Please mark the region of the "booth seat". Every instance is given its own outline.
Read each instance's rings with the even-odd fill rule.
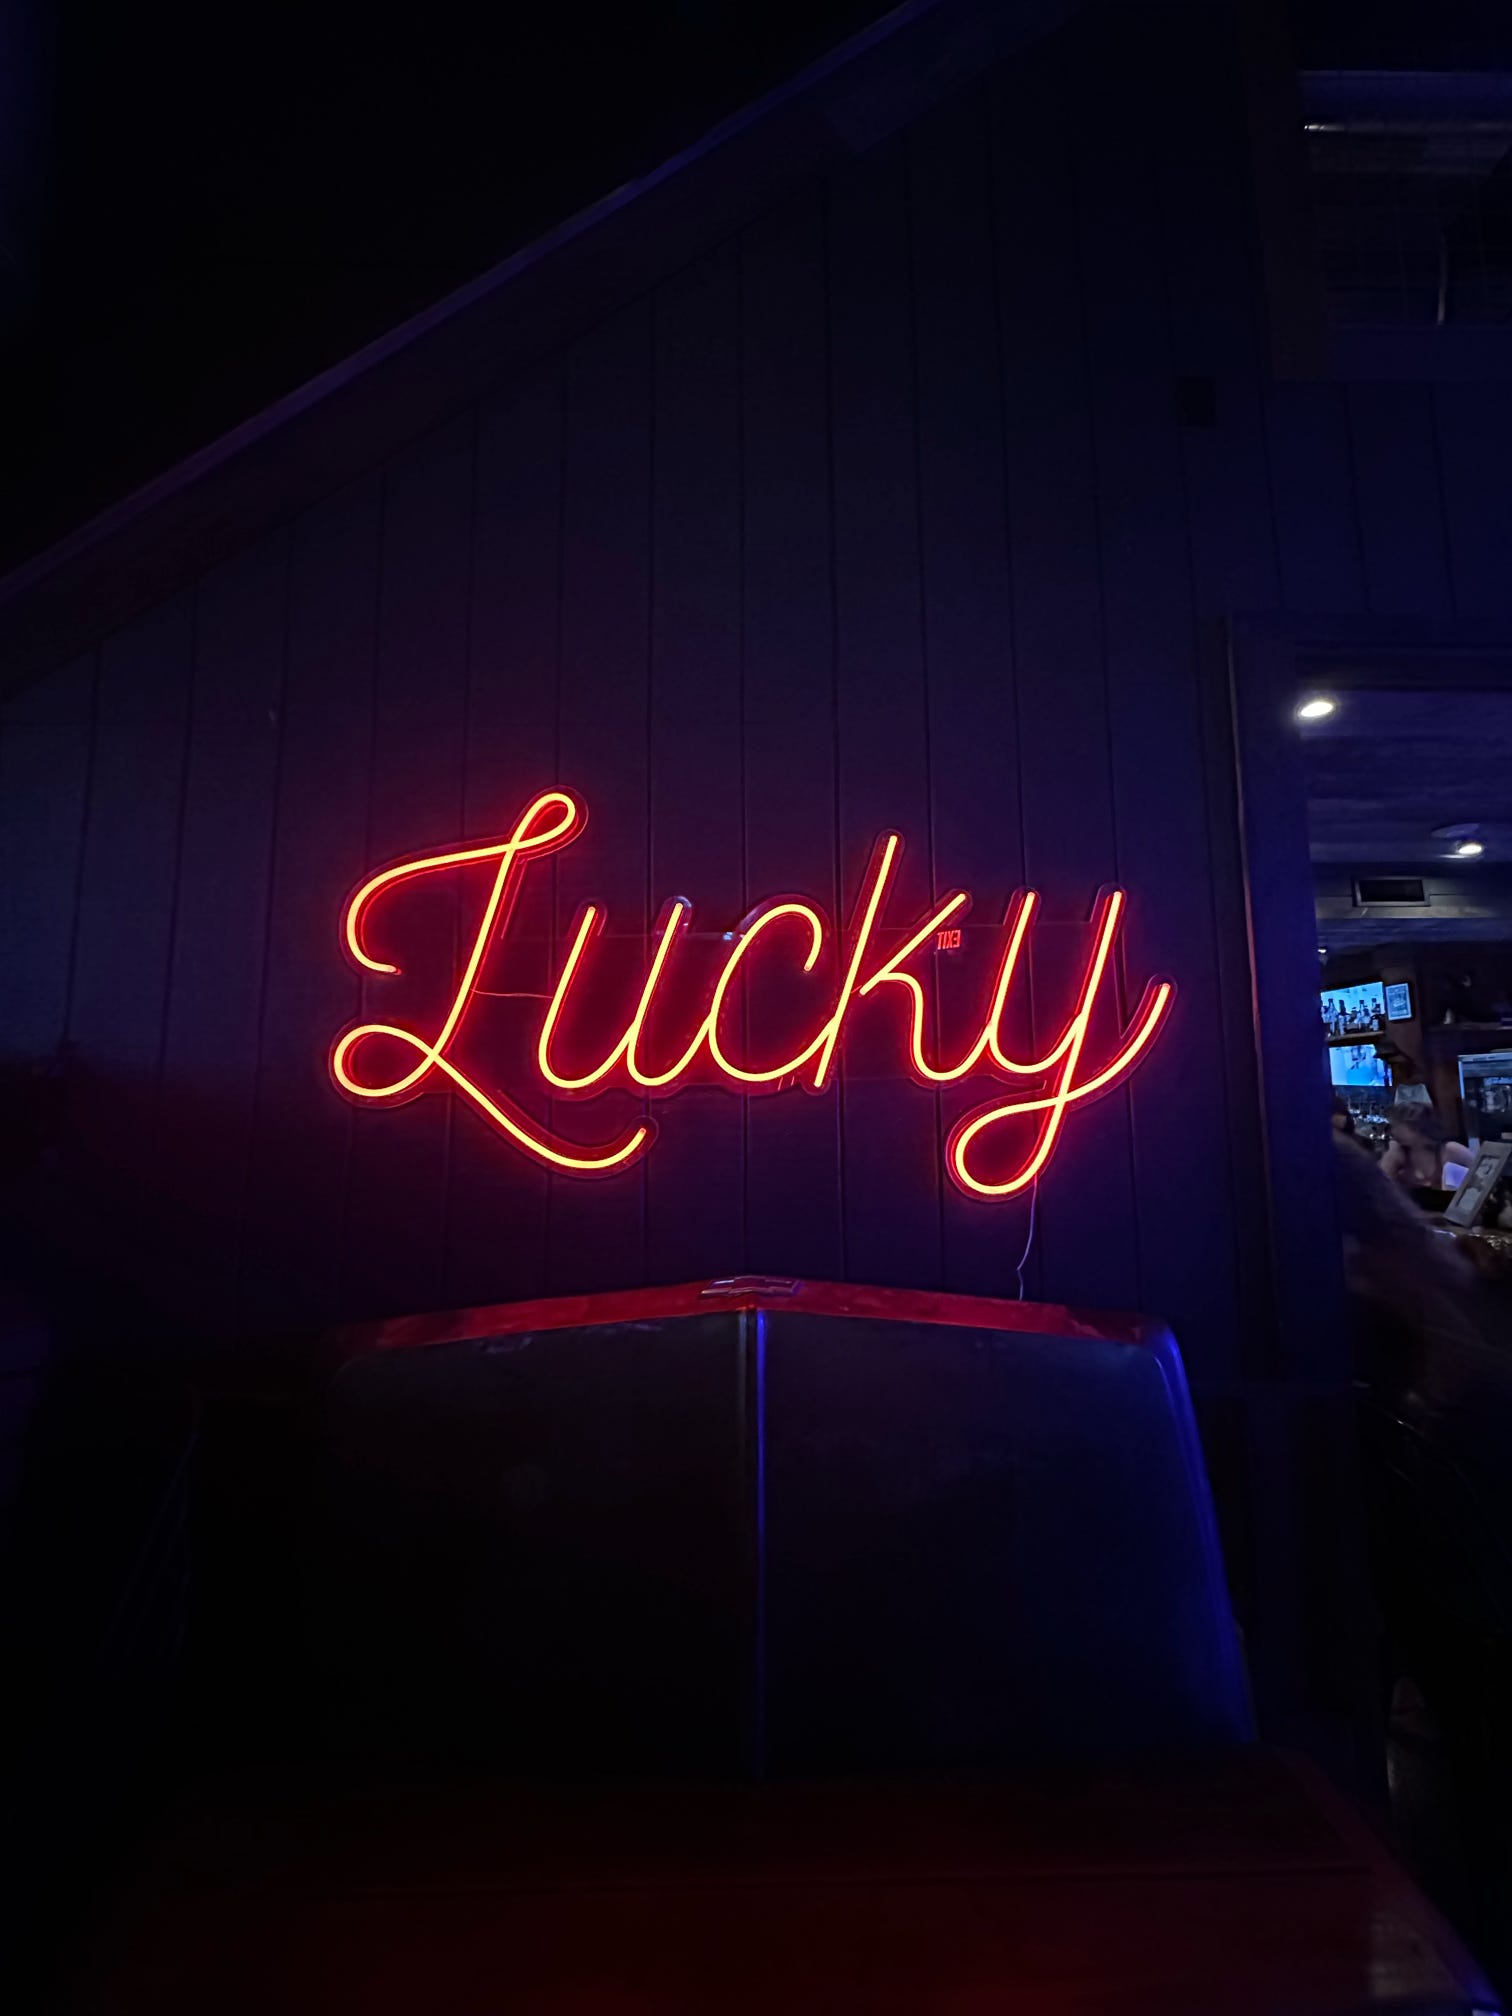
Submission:
[[[316,1615],[340,1740],[380,1753],[532,1772],[620,1770],[758,1776],[1143,1758],[1244,1745],[1254,1731],[1186,1382],[1175,1340],[1158,1321],[1002,1301],[800,1282],[739,1279],[405,1320],[350,1333],[326,1403],[332,1528]]]
[[[302,1446],[312,1465],[293,1520],[310,1636],[245,1629],[275,1645],[290,1693],[326,1718],[315,1748],[267,1740],[259,1757],[187,1783],[79,1955],[74,2008],[114,2016],[310,2016],[331,2009],[466,2016],[510,2007],[599,2016],[726,2010],[1116,2012],[1125,2016],[1360,2016],[1365,2009],[1486,2015],[1501,2006],[1475,1963],[1360,1822],[1316,1775],[1256,1744],[1180,1357],[1158,1323],[1060,1309],[792,1282],[736,1281],[409,1320],[347,1335]],[[267,1689],[236,1660],[240,1701],[254,1711]],[[221,1573],[234,1610],[249,1580]]]

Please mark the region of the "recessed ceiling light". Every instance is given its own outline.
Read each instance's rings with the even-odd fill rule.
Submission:
[[[1462,858],[1470,858],[1480,856],[1484,851],[1483,843],[1472,839],[1467,839],[1460,842],[1454,849],[1455,855]]]
[[[1302,722],[1310,722],[1319,721],[1332,715],[1337,709],[1337,700],[1328,696],[1319,694],[1308,697],[1296,707],[1296,719]]]

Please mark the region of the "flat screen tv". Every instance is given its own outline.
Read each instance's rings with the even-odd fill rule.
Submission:
[[[1336,1038],[1382,1033],[1386,1027],[1387,1017],[1385,990],[1380,980],[1355,985],[1324,989],[1319,997],[1325,1035]]]
[[[1329,1056],[1331,1082],[1336,1086],[1355,1087],[1388,1087],[1391,1082],[1390,1072],[1384,1061],[1379,1057],[1373,1043],[1357,1044],[1338,1043],[1330,1047]]]

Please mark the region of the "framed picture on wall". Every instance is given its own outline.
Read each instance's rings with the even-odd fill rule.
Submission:
[[[1384,989],[1387,1017],[1393,1021],[1411,1020],[1412,1012],[1410,982],[1387,983]]]

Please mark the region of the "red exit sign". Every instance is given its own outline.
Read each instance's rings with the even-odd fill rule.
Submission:
[[[962,929],[958,927],[939,929],[935,935],[935,947],[937,951],[948,951],[960,949],[962,942]]]

